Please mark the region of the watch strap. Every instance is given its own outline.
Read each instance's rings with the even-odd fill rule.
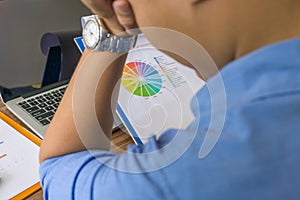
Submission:
[[[101,43],[101,45],[97,45],[97,50],[101,51],[105,51],[122,53],[127,52],[134,47],[136,41],[136,37],[138,36],[122,37],[118,36],[107,33],[106,37],[105,38]]]

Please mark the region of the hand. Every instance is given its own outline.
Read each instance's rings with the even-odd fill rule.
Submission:
[[[100,17],[105,24],[107,29],[113,34],[117,34],[126,30],[129,34],[131,29],[137,28],[137,24],[131,6],[128,1],[129,0],[81,0],[84,5],[89,8],[92,12]]]

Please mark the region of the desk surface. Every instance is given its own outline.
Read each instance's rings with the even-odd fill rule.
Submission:
[[[127,145],[134,142],[133,141],[132,138],[122,130],[118,130],[112,134],[112,142],[115,146],[116,147],[112,147],[111,150],[113,152],[120,153],[124,152],[124,149],[126,149]],[[19,120],[9,111],[8,110],[4,104],[0,101],[0,111],[7,115],[20,124],[24,126],[24,124]],[[25,199],[28,200],[42,200],[43,198],[43,192],[41,189],[27,198]]]

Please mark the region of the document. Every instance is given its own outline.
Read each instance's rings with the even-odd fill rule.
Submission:
[[[117,107],[117,112],[123,123],[136,142],[141,144],[146,142],[150,135],[154,135],[158,136],[168,129],[185,129],[194,120],[194,116],[191,110],[190,105],[192,99],[199,90],[204,86],[205,82],[199,78],[194,70],[179,63],[172,58],[153,47],[144,35],[139,35],[135,48],[129,52],[122,76],[121,85]]]
[[[158,136],[167,130],[172,128],[179,129],[184,129],[194,120],[194,116],[191,110],[190,105],[191,101],[194,96],[206,83],[200,78],[199,78],[194,70],[179,63],[169,56],[156,49],[147,39],[142,33],[137,37],[137,42],[134,49],[129,52],[127,58],[126,63],[124,67],[117,106],[117,113],[122,122],[136,143],[141,144],[145,143],[150,136],[154,135]],[[75,43],[82,53],[85,48],[82,37],[74,38]]]
[[[0,115],[0,178],[1,176],[0,185],[0,200],[6,200],[11,198],[26,190],[35,184],[39,182],[39,161],[38,163],[39,146],[34,143],[22,134],[2,120]]]

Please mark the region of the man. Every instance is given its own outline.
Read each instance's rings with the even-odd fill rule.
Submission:
[[[207,86],[197,93],[191,105],[196,119],[186,130],[169,130],[159,138],[150,138],[147,144],[140,146],[129,146],[126,154],[118,155],[105,151],[107,145],[100,142],[104,136],[95,131],[90,118],[80,122],[85,132],[79,131],[76,122],[76,108],[82,115],[86,114],[79,104],[72,108],[72,98],[78,86],[87,84],[80,77],[84,74],[89,77],[90,87],[96,85],[95,107],[98,120],[104,133],[109,137],[112,121],[111,107],[114,107],[115,98],[111,101],[112,94],[121,74],[125,57],[123,54],[104,51],[86,51],[80,62],[42,144],[40,156],[41,163],[41,178],[45,199],[221,199],[298,199],[299,192],[300,175],[298,171],[300,164],[299,150],[300,114],[300,38],[300,2],[293,0],[253,0],[249,1],[233,0],[117,0],[113,1],[95,0],[82,0],[98,16],[111,34],[118,34],[123,31],[133,34],[130,29],[136,27],[159,27],[171,29],[188,35],[204,47],[221,71],[207,76]],[[221,94],[225,87],[226,105],[225,122],[219,140],[210,153],[202,159],[199,155],[199,150],[206,134],[215,134],[217,125],[211,125],[210,121],[222,115],[223,107],[219,102],[212,104],[210,86],[214,89],[214,94]],[[215,87],[219,76],[223,78],[224,88]],[[95,71],[102,71],[101,79],[93,75]],[[172,159],[178,150],[183,150],[176,159]],[[145,33],[155,45],[155,38]]]

